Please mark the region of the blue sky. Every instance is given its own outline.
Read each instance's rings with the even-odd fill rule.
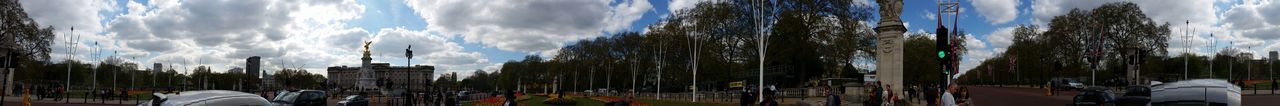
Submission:
[[[56,25],[60,34],[80,35],[79,44],[54,43],[54,60],[73,59],[83,61],[107,60],[146,63],[161,63],[183,67],[208,64],[216,71],[244,66],[243,59],[252,56],[263,56],[267,69],[301,68],[321,74],[326,66],[358,66],[361,41],[374,41],[372,52],[375,62],[388,62],[394,65],[404,65],[403,48],[413,44],[414,57],[410,64],[439,66],[445,72],[460,72],[464,77],[474,70],[496,70],[505,61],[522,59],[526,55],[551,56],[560,47],[578,40],[607,36],[612,33],[641,30],[675,9],[689,8],[692,4],[706,0],[483,0],[308,0],[234,1],[189,0],[22,0],[22,4],[32,18],[43,25]],[[1153,21],[1170,23],[1175,37],[1170,39],[1170,55],[1189,53],[1203,55],[1227,48],[1249,52],[1262,52],[1280,49],[1280,35],[1280,11],[1280,3],[1270,0],[1133,0]],[[959,28],[965,30],[970,50],[962,62],[961,69],[971,69],[976,63],[999,54],[1010,43],[1012,27],[1021,24],[1043,25],[1051,18],[1073,8],[1091,9],[1105,3],[1129,0],[1074,1],[1060,0],[960,0]],[[900,18],[906,22],[910,33],[931,33],[937,23],[930,15],[936,15],[936,0],[907,0]],[[874,5],[874,0],[854,0],[859,2]],[[63,26],[74,26],[77,30],[71,31]],[[59,36],[58,41],[64,41],[70,38]],[[1182,33],[1195,28],[1195,33]]]

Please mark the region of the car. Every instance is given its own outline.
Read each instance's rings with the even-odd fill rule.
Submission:
[[[368,98],[364,96],[358,95],[350,95],[348,96],[343,98],[341,101],[337,102],[337,106],[368,106],[369,104]]]
[[[146,101],[136,105],[139,106],[267,106],[272,104],[262,97],[254,94],[234,91],[220,90],[204,90],[200,91],[190,91],[174,93],[170,94],[156,93],[152,95],[154,99]]]
[[[1157,84],[1152,87],[1151,105],[1159,106],[1174,105],[1210,105],[1237,106],[1241,105],[1241,88],[1225,80],[1217,79],[1196,79],[1192,80],[1188,80],[1166,83]]]
[[[1056,88],[1053,89],[1062,90],[1078,90],[1084,88],[1084,86],[1080,81],[1070,78],[1056,78],[1051,80],[1051,84]]]
[[[1077,95],[1073,97],[1072,105],[1077,106],[1093,106],[1112,105],[1116,97],[1112,91],[1107,88],[1101,87],[1090,87],[1083,89],[1081,89]]]
[[[1115,100],[1117,105],[1126,106],[1144,106],[1150,103],[1151,90],[1149,87],[1145,86],[1129,86],[1125,88],[1125,93],[1120,97]]]
[[[327,105],[327,98],[324,91],[316,90],[292,90],[280,93],[276,98],[270,101],[278,106],[322,106]]]

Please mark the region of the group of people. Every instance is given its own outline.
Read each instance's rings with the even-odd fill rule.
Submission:
[[[878,81],[870,83],[864,85],[869,87],[868,94],[871,94],[871,98],[863,101],[865,105],[870,105],[893,106],[901,102],[897,99],[900,98],[892,92],[892,86],[887,84],[883,85]]]
[[[951,84],[943,86],[936,86],[936,84],[924,84],[922,85],[914,85],[908,86],[905,90],[905,100],[915,102],[924,101],[926,106],[969,106],[973,103],[969,100],[969,95],[965,87],[961,87],[955,84]],[[867,99],[864,103],[865,104],[887,106],[895,106],[905,102],[899,100],[899,96],[892,93],[892,85],[881,85],[877,82],[873,82],[866,85],[871,88],[867,92],[871,95],[871,99]]]
[[[460,105],[459,99],[457,94],[456,91],[443,91],[441,92],[436,92],[425,95],[424,94],[426,103],[435,103],[436,105],[443,106],[456,106]]]
[[[742,106],[753,106],[753,104],[757,104],[760,106],[776,106],[780,103],[779,102],[775,100],[778,89],[775,88],[777,87],[771,86],[767,87],[763,92],[763,100],[757,103],[757,97],[757,93],[753,91],[757,88],[750,88],[754,86],[748,85],[742,93],[739,100],[739,104]]]
[[[923,85],[918,85],[910,86],[907,90],[908,95],[908,100],[913,101],[925,101],[927,106],[969,106],[973,103],[970,102],[969,95],[966,87],[962,87],[955,84],[951,84],[944,86],[937,86],[934,84],[927,84]]]
[[[50,98],[55,101],[59,101],[63,99],[65,90],[66,89],[61,86],[55,86],[37,85],[33,85],[35,86],[31,86],[25,87],[25,90],[20,90],[19,90],[17,94],[23,94],[23,92],[21,91],[29,91],[26,93],[31,93],[35,95],[36,100],[43,100],[46,98]]]

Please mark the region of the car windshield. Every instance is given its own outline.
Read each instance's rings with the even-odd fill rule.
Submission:
[[[280,94],[282,95],[276,97],[272,102],[278,102],[291,103],[296,99],[299,94],[298,92],[286,92],[288,93]]]
[[[358,95],[350,95],[352,96],[348,96],[343,99],[345,100],[356,100],[358,97]]]

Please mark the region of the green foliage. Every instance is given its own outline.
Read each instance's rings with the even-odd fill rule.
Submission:
[[[0,36],[0,48],[13,51],[8,51],[2,54],[12,55],[16,57],[15,62],[25,62],[29,63],[39,61],[48,61],[51,50],[49,46],[53,43],[54,35],[54,26],[48,26],[42,29],[39,24],[29,17],[27,13],[17,0],[7,0],[5,1],[0,1]]]
[[[462,87],[471,88],[477,90],[486,91],[495,90],[494,87],[496,82],[494,81],[496,77],[491,75],[488,73],[482,70],[476,70],[472,75],[466,78],[461,81],[459,81],[459,85]]]
[[[1090,63],[1099,62],[1100,69],[1098,73],[1099,80],[1123,77],[1127,72],[1126,62],[1132,62],[1139,58],[1145,58],[1146,62],[1140,62],[1142,77],[1153,78],[1168,75],[1170,71],[1164,68],[1172,64],[1161,58],[1168,58],[1165,54],[1169,33],[1168,24],[1158,24],[1146,16],[1135,4],[1128,2],[1107,3],[1091,10],[1072,9],[1069,13],[1054,17],[1048,24],[1048,30],[1040,33],[1039,26],[1029,25],[1020,25],[1014,32],[1014,42],[1005,52],[987,60],[963,76],[962,81],[973,83],[1030,84],[1038,84],[1055,77],[1087,77],[1091,75]],[[1017,63],[1017,66],[1011,66],[1010,61]],[[1056,65],[1061,65],[1060,70]],[[1177,74],[1181,75],[1181,69]]]
[[[706,2],[697,4],[694,8],[678,10],[656,24],[649,25],[646,32],[621,32],[602,37],[578,41],[563,48],[553,57],[545,58],[530,56],[521,61],[512,61],[504,63],[502,68],[493,74],[500,89],[513,88],[519,85],[532,89],[558,84],[567,91],[606,88],[621,90],[634,88],[643,91],[652,91],[660,81],[663,86],[663,90],[672,92],[687,91],[686,87],[693,84],[694,72],[696,68],[699,87],[704,90],[726,90],[728,82],[754,80],[761,55],[766,55],[765,68],[790,67],[781,71],[772,71],[768,80],[771,84],[785,87],[802,86],[808,83],[776,83],[781,82],[810,82],[820,78],[837,77],[860,77],[857,71],[866,70],[852,65],[861,61],[871,61],[874,35],[869,24],[872,8],[861,5],[850,5],[851,1],[827,1],[782,1],[757,7],[744,1]],[[759,14],[752,12],[752,8],[767,8],[770,12]],[[758,25],[773,26],[761,33]],[[767,40],[765,48],[758,46],[761,40]],[[763,20],[756,20],[753,15],[763,15]],[[766,49],[765,54],[758,53],[760,49]],[[756,35],[768,36],[762,38]],[[756,23],[760,21],[770,23]]]
[[[318,74],[314,74],[310,73],[305,70],[291,69],[283,69],[271,75],[277,83],[282,84],[287,87],[306,88],[314,89],[322,87],[324,82],[325,82],[326,78]]]

